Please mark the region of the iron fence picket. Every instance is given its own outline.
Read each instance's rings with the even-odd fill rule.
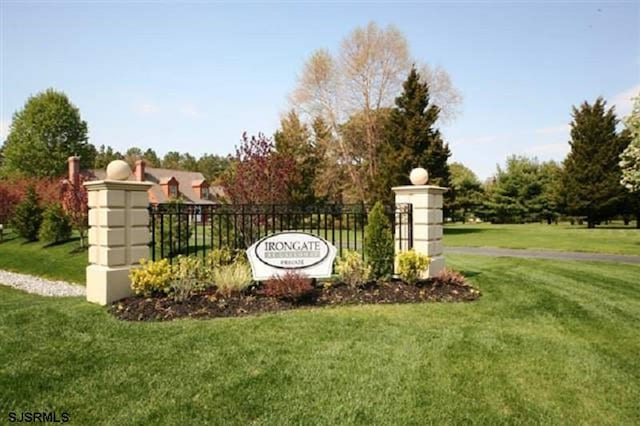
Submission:
[[[192,255],[205,257],[209,251],[227,246],[233,249],[245,248],[261,238],[278,231],[297,230],[313,233],[331,242],[338,249],[338,253],[341,257],[345,250],[357,250],[364,258],[365,228],[369,206],[364,205],[334,204],[305,206],[297,205],[228,205],[224,204],[208,205],[181,205],[176,203],[150,205],[151,259],[172,258],[179,254]],[[391,233],[396,234],[399,247],[403,251],[413,247],[412,208],[411,204],[398,204],[384,208],[392,223]]]

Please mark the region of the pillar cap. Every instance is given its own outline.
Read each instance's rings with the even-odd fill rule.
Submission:
[[[85,182],[84,185],[88,191],[103,190],[134,190],[145,191],[152,187],[153,184],[150,182],[128,181],[112,180],[101,180],[99,181],[93,181]]]
[[[449,188],[432,185],[409,185],[403,186],[393,187],[392,190],[397,194],[420,194],[427,193],[438,194],[442,194],[450,189]]]

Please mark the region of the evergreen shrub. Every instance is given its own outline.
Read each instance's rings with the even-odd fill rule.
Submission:
[[[391,275],[393,271],[394,251],[394,243],[391,231],[391,224],[383,209],[382,203],[378,201],[368,215],[368,222],[365,228],[365,239],[364,248],[366,261],[371,268],[371,274],[373,279],[379,279],[387,277]]]
[[[68,240],[71,236],[72,232],[72,227],[70,219],[59,203],[55,203],[47,207],[42,216],[43,220],[38,235],[40,240],[49,243],[56,243]]]
[[[38,234],[42,221],[42,209],[38,204],[38,198],[34,186],[29,186],[27,190],[25,198],[16,206],[11,222],[12,227],[18,235],[30,241],[36,241],[38,238]]]

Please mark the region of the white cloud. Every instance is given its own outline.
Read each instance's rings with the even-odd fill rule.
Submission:
[[[640,83],[623,91],[613,96],[610,100],[610,105],[615,105],[616,111],[618,117],[625,117],[632,111],[633,101],[632,99],[640,94]]]
[[[0,141],[1,141],[5,140],[9,133],[10,121],[5,119],[1,119],[0,122]]]
[[[136,112],[143,115],[150,115],[158,113],[160,111],[160,107],[156,104],[151,102],[145,102],[147,101],[136,104],[134,107],[135,112]]]
[[[194,104],[190,103],[187,103],[182,105],[179,109],[180,113],[187,117],[194,118],[198,118],[202,116],[202,113],[200,109]]]

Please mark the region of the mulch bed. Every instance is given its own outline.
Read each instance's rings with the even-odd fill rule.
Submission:
[[[130,297],[113,303],[109,311],[119,319],[134,321],[160,321],[181,318],[201,318],[234,317],[303,308],[329,306],[373,304],[399,304],[404,303],[472,301],[480,297],[480,292],[467,284],[444,283],[431,279],[411,285],[398,281],[371,283],[363,287],[355,288],[340,284],[317,287],[302,299],[294,301],[259,295],[255,288],[251,288],[244,292],[228,296],[219,295],[213,288],[201,293],[195,294],[181,302],[177,302],[171,297]]]

